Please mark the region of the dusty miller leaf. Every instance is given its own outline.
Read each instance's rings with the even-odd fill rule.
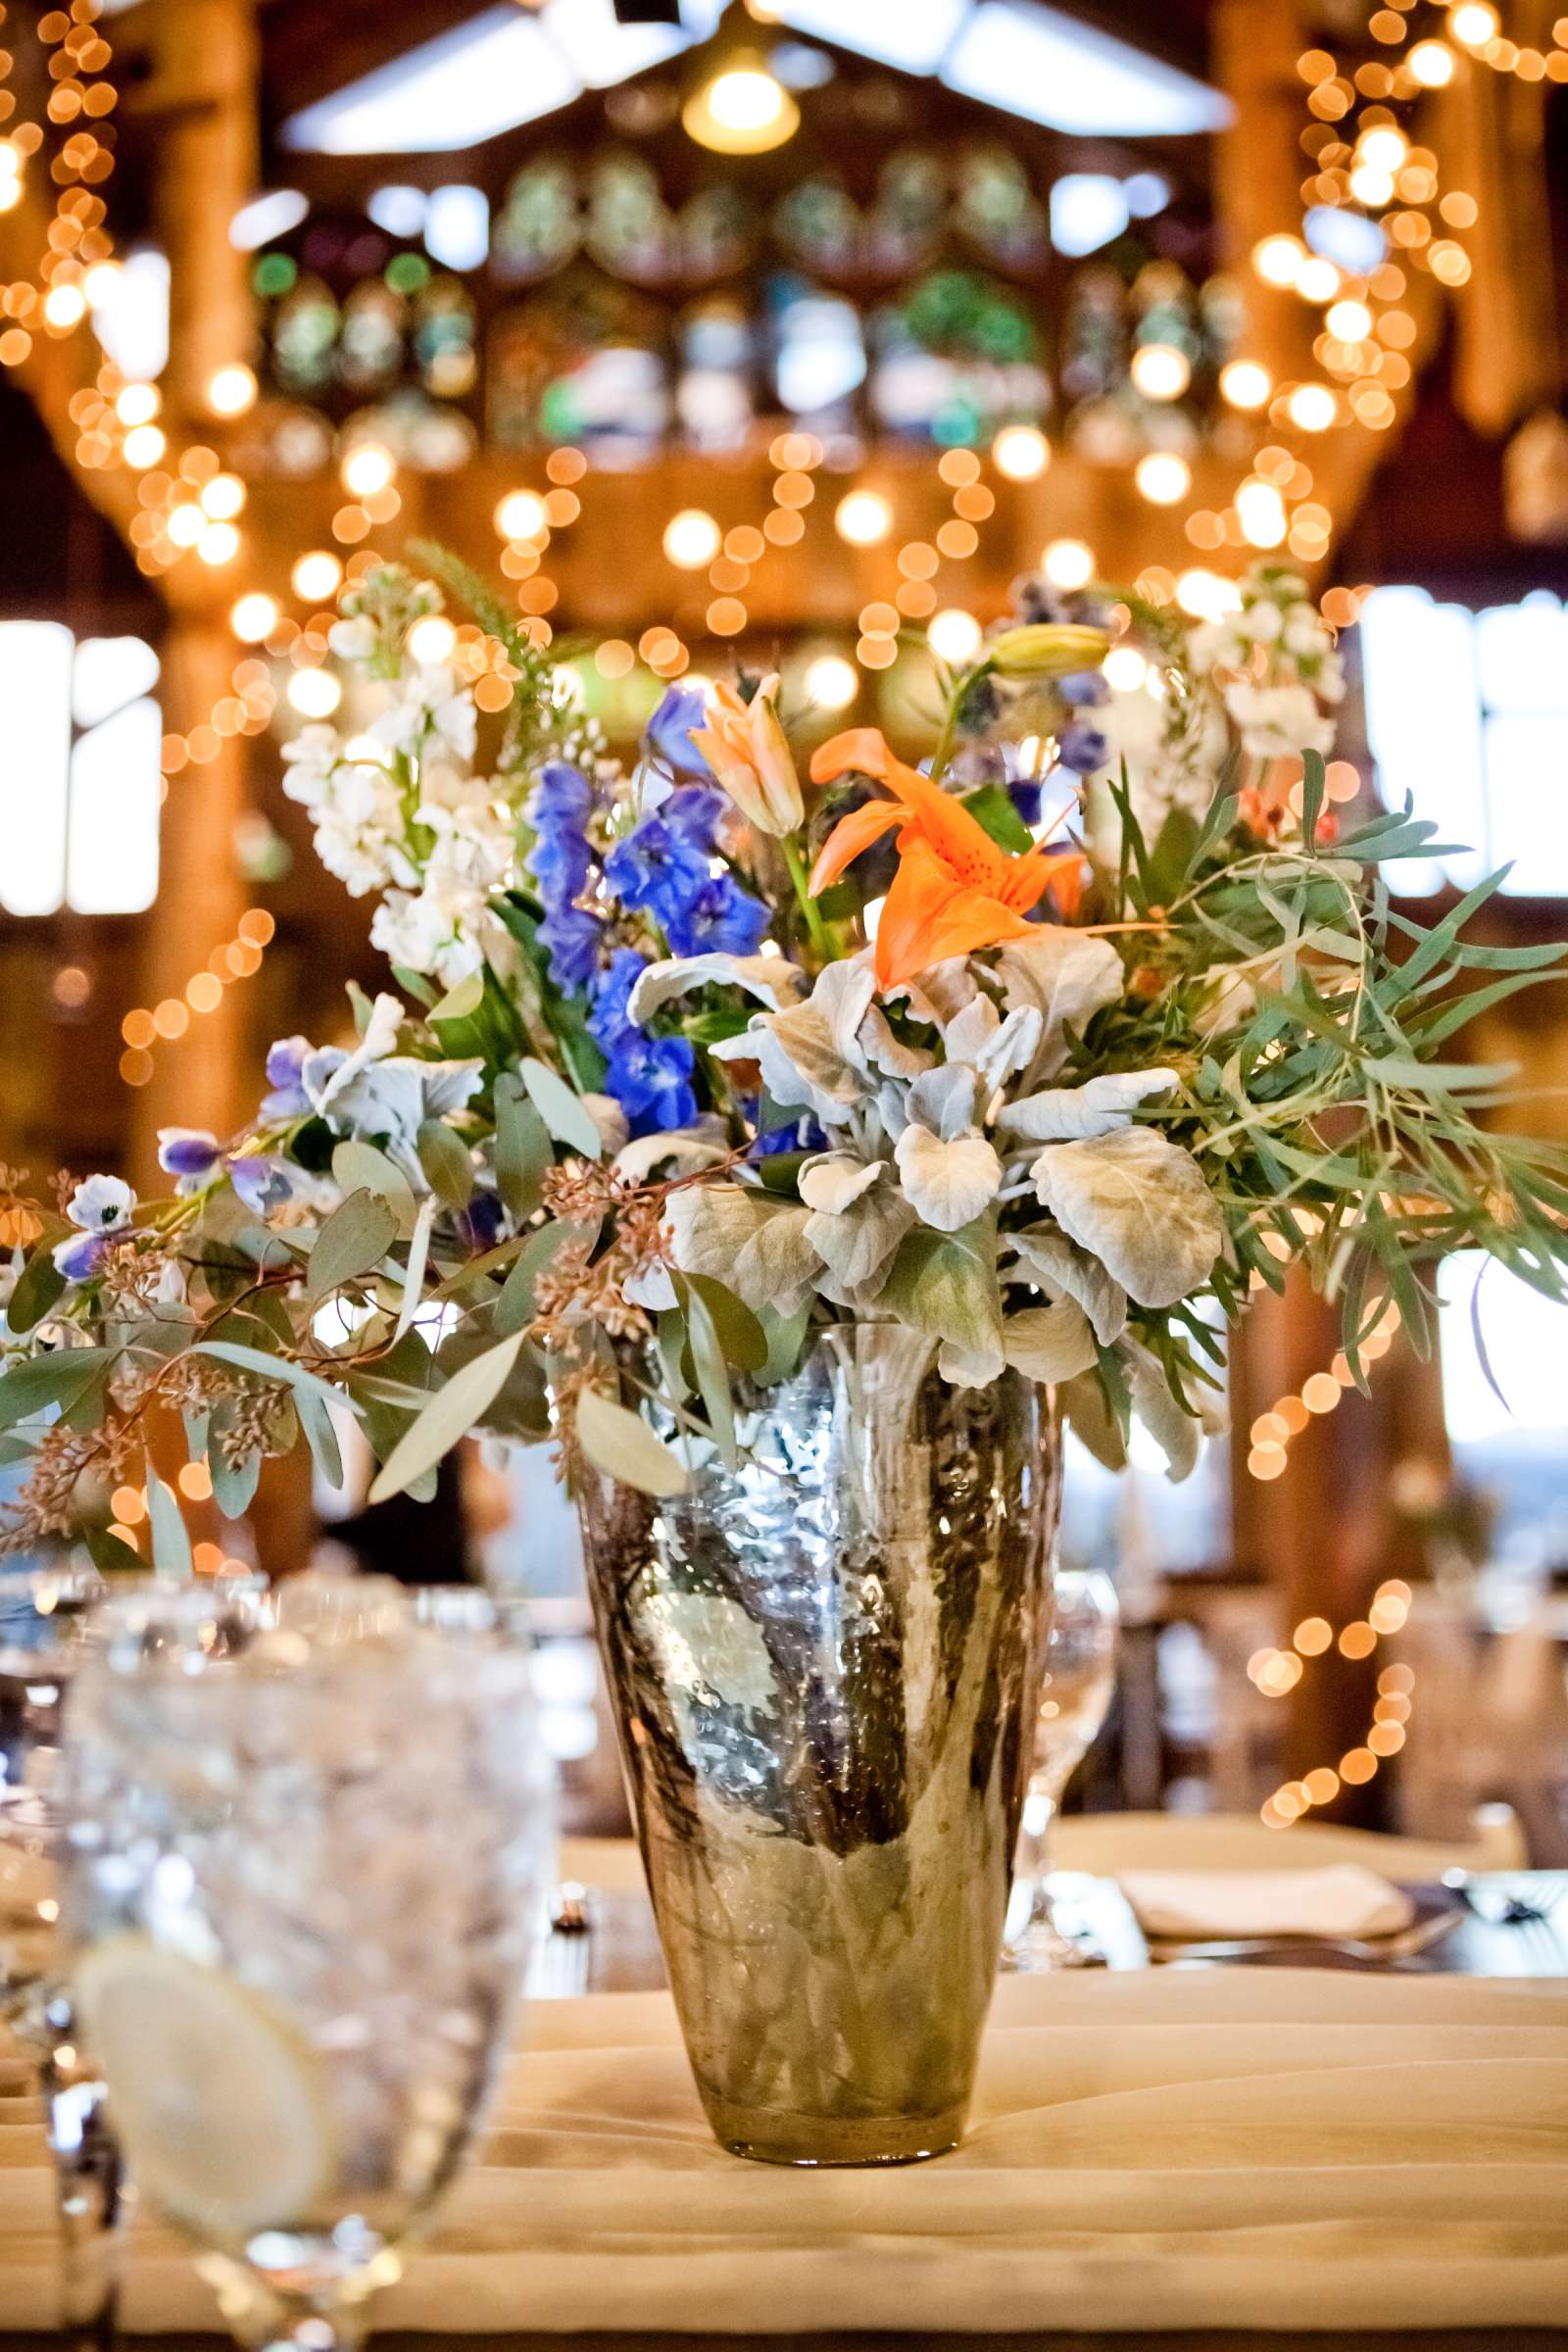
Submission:
[[[1149,1307],[1167,1307],[1203,1285],[1224,1242],[1224,1219],[1195,1158],[1150,1128],[1130,1127],[1091,1140],[1048,1146],[1033,1163],[1032,1173],[1041,1200],[1070,1237],[1101,1259],[1136,1302]]]

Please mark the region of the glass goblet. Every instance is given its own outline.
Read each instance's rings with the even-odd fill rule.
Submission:
[[[1063,1935],[1054,1912],[1049,1860],[1050,1835],[1066,1787],[1105,1721],[1114,1690],[1120,1620],[1116,1591],[1109,1578],[1098,1568],[1057,1572],[1035,1730],[1034,1760],[1023,1810],[1003,1965],[1025,1972],[1104,1964],[1104,1956],[1090,1942]]]
[[[94,1570],[64,1567],[0,1572],[0,2015],[37,2066],[49,2142],[56,2161],[61,2228],[61,2320],[66,2340],[83,2347],[113,2341],[121,2181],[119,2154],[105,2120],[102,2086],[77,2048],[68,2001],[57,1980],[59,1896],[59,1775],[66,1691],[82,1652],[83,1616],[104,1583]]]
[[[64,1726],[74,1682],[92,1642],[96,1607],[111,1587],[92,1567],[70,1564],[0,1574],[0,2015],[38,2065],[46,2130],[56,2166],[61,2232],[62,2335],[74,2346],[103,2348],[115,2342],[122,2176],[119,2146],[107,2119],[105,2087],[92,2051],[84,2046],[63,1972],[59,1928],[64,1813]],[[260,1576],[229,1576],[189,1586],[131,1574],[113,1581],[116,1592],[139,1595],[139,1605],[167,1647],[184,1644],[205,1655],[223,1643],[226,1626],[257,1608],[267,1584]]]
[[[74,1693],[70,1727],[69,1839],[63,1900],[78,1999],[140,2192],[190,2239],[241,2342],[324,2352],[364,2341],[369,2296],[400,2273],[400,2244],[457,2174],[505,2053],[526,1955],[536,1793],[525,1654],[482,1634],[423,1626],[403,1606],[344,1607],[308,1576],[281,1590],[272,1621],[231,1656],[203,1661],[150,1652],[134,1606],[110,1603]]]

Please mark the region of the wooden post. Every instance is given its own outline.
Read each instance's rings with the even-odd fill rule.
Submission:
[[[154,73],[135,102],[138,115],[156,117],[158,168],[153,206],[158,234],[171,263],[171,352],[165,394],[172,415],[194,420],[205,416],[207,385],[218,367],[250,357],[255,327],[245,257],[233,248],[228,231],[235,215],[256,192],[259,164],[259,54],[253,0],[163,0],[152,22]]]
[[[1214,75],[1235,108],[1235,122],[1217,141],[1215,193],[1227,263],[1243,286],[1250,324],[1244,347],[1246,356],[1263,363],[1277,382],[1300,374],[1308,350],[1304,308],[1294,292],[1269,286],[1252,270],[1251,254],[1259,241],[1272,233],[1299,234],[1302,212],[1300,185],[1307,162],[1300,148],[1304,90],[1297,61],[1309,42],[1304,32],[1301,0],[1221,0],[1213,16],[1212,54]]]

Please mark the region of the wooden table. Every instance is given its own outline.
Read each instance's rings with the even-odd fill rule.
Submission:
[[[1567,2313],[1560,2327],[1341,2333],[1209,2330],[1128,2334],[1035,2333],[991,2335],[842,2333],[811,2335],[538,2334],[494,2335],[376,2333],[373,2352],[1568,2352]],[[643,1990],[662,1985],[664,1973],[646,1894],[639,1891],[589,1891],[589,1933],[550,1936],[535,1967],[530,1998],[565,1998],[582,1992]],[[1421,1968],[1468,1975],[1568,1975],[1568,1893],[1550,1874],[1511,1874],[1473,1882],[1479,1898],[1487,1904],[1510,1891],[1562,1896],[1545,1928],[1503,1927],[1468,1917],[1447,1940],[1421,1957]],[[1111,1882],[1084,1881],[1080,1898],[1118,1968],[1150,1965],[1135,1924]],[[59,2337],[0,2332],[0,2352],[59,2352]],[[166,2352],[232,2352],[225,2337],[184,2335],[161,2341]],[[1414,1889],[1420,1901],[1437,1900],[1439,1889]],[[131,2338],[128,2352],[138,2352],[153,2339]]]

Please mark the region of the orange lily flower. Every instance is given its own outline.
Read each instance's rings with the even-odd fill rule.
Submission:
[[[999,846],[959,801],[893,756],[879,730],[863,728],[843,732],[818,748],[811,760],[811,778],[822,785],[853,769],[874,778],[896,797],[866,804],[840,819],[818,855],[808,885],[814,897],[830,886],[857,857],[886,832],[899,827],[900,864],[878,923],[874,962],[878,986],[884,991],[908,981],[935,962],[1026,935],[1034,928],[1023,917],[1050,891],[1061,915],[1070,918],[1080,902],[1082,861],[1077,850],[1033,851],[1013,857]]]

